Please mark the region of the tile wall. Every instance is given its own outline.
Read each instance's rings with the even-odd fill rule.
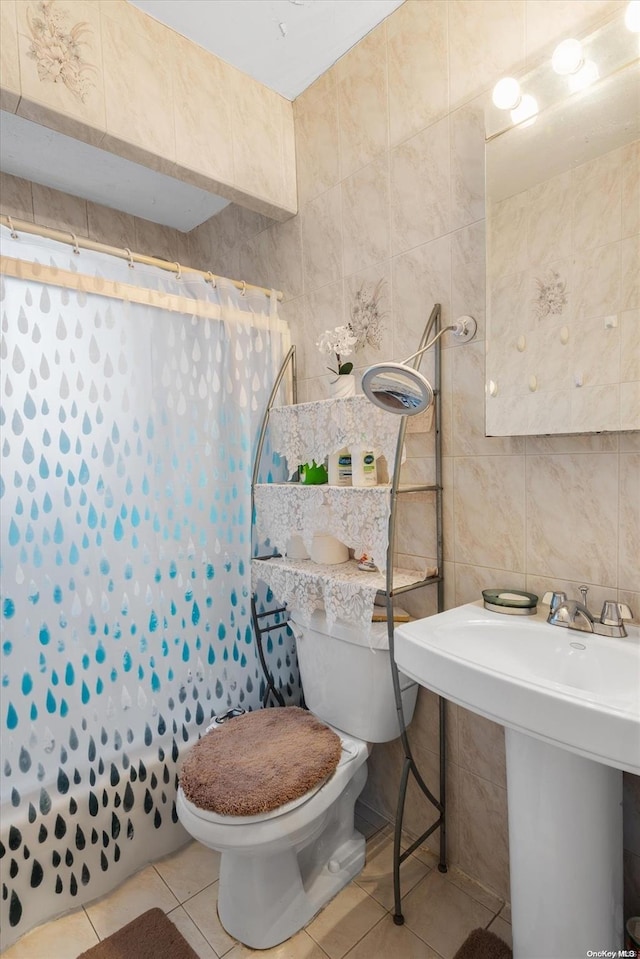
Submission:
[[[293,115],[290,102],[123,0],[55,0],[46,4],[32,0],[2,0],[1,19],[0,108],[203,189],[282,219],[297,210],[296,195]],[[75,46],[68,41],[72,30],[78,32]]]
[[[446,603],[449,607],[478,599],[482,588],[499,585],[542,592],[554,586],[576,596],[579,583],[590,584],[590,604],[598,609],[604,597],[618,597],[640,615],[640,437],[639,433],[489,438],[484,436],[484,94],[502,74],[534,64],[560,37],[589,29],[599,20],[623,9],[620,0],[406,0],[403,6],[341,59],[294,103],[300,214],[281,224],[233,205],[187,236],[13,179],[3,182],[3,204],[24,207],[21,217],[83,223],[95,238],[134,248],[284,291],[281,313],[289,319],[298,346],[301,400],[326,395],[325,359],[314,346],[320,332],[348,320],[356,290],[384,280],[386,323],[380,351],[368,347],[355,357],[360,370],[376,358],[405,356],[414,349],[434,300],[443,304],[444,322],[468,312],[479,322],[478,338],[468,345],[443,344],[443,412]],[[499,894],[508,898],[508,851],[503,729],[450,705],[448,731],[449,846],[451,861]],[[627,914],[640,912],[640,778],[625,775],[625,889]],[[388,817],[394,816],[401,755],[395,743],[374,748],[364,799]],[[435,698],[422,690],[411,731],[416,757],[434,789],[436,781]],[[407,560],[433,556],[433,535],[429,502],[417,500],[400,524],[401,548]],[[409,436],[407,469],[425,478],[433,468],[433,451],[424,433]],[[409,794],[406,824],[414,833],[424,829],[424,806],[413,790]],[[430,595],[411,610],[423,615],[436,610]]]
[[[314,346],[320,332],[349,320],[356,290],[384,281],[386,319],[380,352],[368,347],[355,357],[360,370],[377,357],[403,358],[414,350],[434,300],[443,304],[444,324],[468,312],[480,323],[476,341],[462,346],[444,341],[443,381],[446,605],[452,606],[478,599],[482,588],[499,585],[543,593],[554,586],[577,596],[580,583],[588,583],[590,603],[597,610],[607,595],[629,604],[640,622],[640,437],[638,433],[487,438],[484,431],[485,210],[484,191],[484,97],[501,75],[533,66],[564,36],[586,31],[624,7],[615,0],[408,0],[294,101],[300,213],[283,224],[254,224],[233,207],[190,234],[195,258],[217,264],[216,270],[284,290],[283,314],[290,320],[298,346],[301,400],[326,395],[325,359]],[[461,709],[449,707],[449,750],[450,856],[456,864],[499,893],[508,897],[508,849],[503,729]],[[625,779],[626,909],[640,911],[640,780],[628,775]],[[375,747],[364,799],[389,817],[394,815],[401,754],[396,744]],[[434,533],[429,504],[416,496],[398,531],[403,560],[433,554]],[[422,692],[412,730],[417,760],[436,785],[435,698]],[[409,436],[407,468],[426,478],[433,469],[432,448],[423,433]],[[425,828],[423,803],[413,790],[408,800],[407,827],[415,832]],[[412,609],[421,615],[435,611],[431,595]]]

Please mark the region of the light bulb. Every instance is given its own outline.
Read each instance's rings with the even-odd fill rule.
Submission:
[[[626,9],[624,19],[626,27],[632,32],[640,32],[640,0],[630,0]]]
[[[522,96],[520,101],[516,108],[511,110],[511,119],[514,124],[524,124],[526,121],[533,122],[538,112],[538,104],[535,98],[528,94]]]
[[[496,84],[493,91],[492,98],[494,104],[497,108],[506,110],[515,108],[520,103],[521,97],[520,85],[516,79],[509,77],[505,77]]]
[[[581,43],[577,40],[573,39],[566,39],[557,46],[552,57],[552,67],[556,73],[563,76],[576,73],[584,63]]]
[[[599,72],[596,64],[592,61],[586,61],[580,70],[569,78],[569,87],[571,93],[575,93],[585,89],[595,82],[599,79]]]

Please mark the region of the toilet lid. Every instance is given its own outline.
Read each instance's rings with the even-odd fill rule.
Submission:
[[[336,770],[341,754],[341,739],[336,733],[310,713],[297,707],[284,707],[258,710],[233,719],[203,736],[190,750],[180,771],[180,783],[184,796],[196,807],[222,815],[243,817],[263,814],[299,799],[321,784]]]

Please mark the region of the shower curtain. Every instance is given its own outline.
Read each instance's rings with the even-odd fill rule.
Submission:
[[[13,235],[2,227],[3,272],[0,291],[2,388],[1,435],[2,808],[1,845],[3,948],[35,924],[104,893],[144,863],[177,847],[187,838],[175,814],[176,767],[181,753],[203,732],[212,715],[233,706],[259,707],[263,685],[252,634],[250,611],[251,511],[250,490],[252,447],[266,399],[289,342],[287,325],[277,317],[277,300],[255,292],[240,294],[230,282],[188,278],[39,238]]]

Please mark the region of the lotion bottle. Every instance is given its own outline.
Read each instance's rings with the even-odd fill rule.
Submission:
[[[372,487],[377,485],[377,471],[375,455],[373,450],[362,448],[352,449],[352,485],[355,487]]]

